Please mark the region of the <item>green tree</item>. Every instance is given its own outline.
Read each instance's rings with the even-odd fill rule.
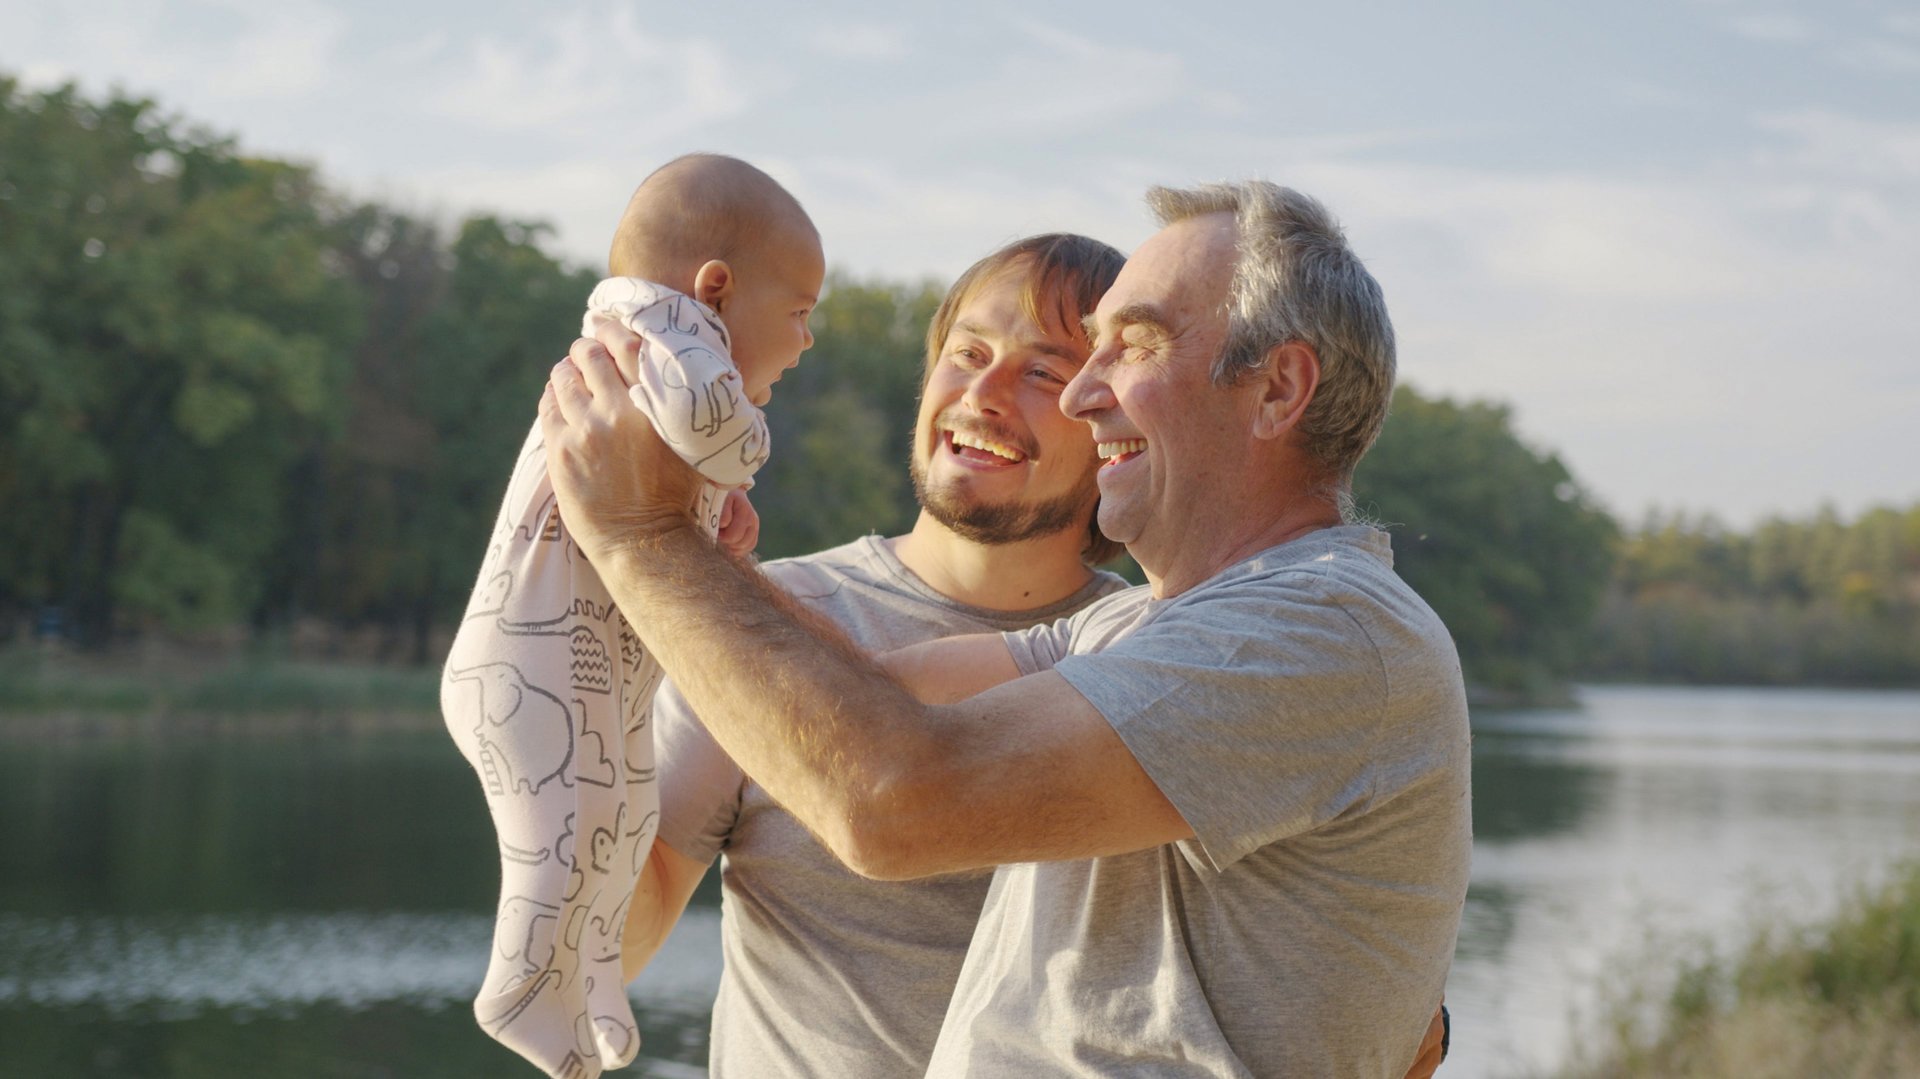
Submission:
[[[1578,669],[1587,627],[1611,572],[1616,526],[1591,500],[1557,456],[1527,447],[1513,432],[1507,408],[1486,402],[1460,404],[1400,388],[1382,436],[1356,472],[1355,489],[1361,508],[1392,531],[1397,569],[1443,618],[1456,641],[1468,681],[1482,688],[1528,694],[1547,691]]]
[[[326,466],[331,488],[321,520],[324,543],[310,601],[336,624],[372,624],[387,630],[388,646],[419,662],[429,659],[431,630],[458,618],[471,587],[518,450],[532,426],[547,371],[579,330],[580,313],[596,275],[566,266],[544,250],[547,227],[480,216],[465,221],[450,249],[441,249],[430,225],[369,206],[355,216],[357,265],[377,279],[369,282],[379,329],[359,348],[346,435],[331,449]]]
[[[326,261],[325,199],[308,169],[241,156],[224,140],[184,130],[149,102],[118,97],[94,105],[67,88],[32,95],[0,80],[0,354],[0,415],[15,436],[0,447],[0,499],[7,507],[8,550],[0,601],[17,611],[56,603],[69,608],[87,639],[104,639],[122,614],[169,625],[217,625],[243,617],[259,596],[261,560],[281,537],[280,486],[300,433],[337,422],[347,348],[357,332],[357,295]]]
[[[1876,508],[1849,522],[1828,507],[1807,520],[1769,519],[1747,534],[1733,533],[1709,519],[1657,514],[1623,541],[1619,570],[1598,618],[1595,650],[1587,670],[1603,677],[1764,684],[1912,684],[1920,677],[1920,511]]]

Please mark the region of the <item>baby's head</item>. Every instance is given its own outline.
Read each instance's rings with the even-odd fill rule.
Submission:
[[[823,284],[825,264],[817,229],[795,198],[763,171],[731,157],[701,153],[676,158],[647,177],[633,195],[614,235],[609,261],[611,275],[644,278],[694,296],[719,312],[731,338],[732,358],[740,370],[750,401],[765,404],[773,384],[813,342],[807,323]]]

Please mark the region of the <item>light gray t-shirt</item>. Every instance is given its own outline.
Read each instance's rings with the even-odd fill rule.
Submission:
[[[1023,673],[1053,668],[1104,715],[1152,779],[1195,831],[1197,838],[1121,856],[1001,867],[996,874],[928,1076],[1403,1076],[1443,992],[1467,885],[1470,842],[1468,718],[1456,653],[1441,621],[1393,572],[1385,533],[1351,525],[1318,531],[1242,562],[1177,597],[1156,601],[1142,588],[1111,597],[1067,621],[1006,637]]]
[[[722,852],[724,970],[712,1019],[711,1074],[720,1079],[804,1076],[844,1079],[914,1077],[923,1073],[991,879],[984,873],[900,883],[869,881],[846,869],[758,785],[744,776],[668,685],[655,700],[662,808],[659,839],[689,858],[706,863]],[[1026,612],[998,612],[957,603],[930,588],[895,558],[884,540],[870,536],[824,553],[767,564],[767,574],[812,609],[835,621],[861,646],[876,653],[955,634],[1008,631],[1057,620],[1126,585],[1122,579],[1102,572],[1066,601]]]

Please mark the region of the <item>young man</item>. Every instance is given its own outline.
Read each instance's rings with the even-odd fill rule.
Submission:
[[[1093,526],[1096,460],[1087,430],[1061,413],[1058,395],[1088,355],[1082,324],[1124,261],[1120,252],[1089,238],[1055,234],[1019,240],[983,258],[954,283],[930,326],[910,471],[922,510],[911,532],[891,538],[869,536],[826,552],[769,564],[765,572],[810,610],[838,624],[860,648],[879,653],[955,634],[1011,631],[1064,618],[1126,583],[1091,567],[1118,552]],[[661,775],[661,831],[629,917],[624,948],[630,977],[653,954],[715,856],[724,855],[723,975],[714,1011],[710,1069],[715,1078],[796,1075],[892,1077],[923,1074],[990,883],[985,873],[910,882],[873,882],[847,869],[727,757],[669,686],[655,702]]]

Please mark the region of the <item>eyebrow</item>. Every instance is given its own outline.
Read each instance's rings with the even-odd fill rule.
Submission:
[[[1022,338],[1015,343],[1021,348],[1045,354],[1076,363],[1082,362],[1083,358],[1074,350],[1044,337]],[[976,324],[964,321],[954,323],[954,330],[986,339],[989,335],[984,328]]]
[[[1144,326],[1163,335],[1170,335],[1170,329],[1165,315],[1154,305],[1142,302],[1133,302],[1114,312],[1109,320],[1117,332],[1131,325]],[[1089,315],[1082,320],[1090,344],[1097,346],[1099,338],[1097,334],[1095,316]]]

